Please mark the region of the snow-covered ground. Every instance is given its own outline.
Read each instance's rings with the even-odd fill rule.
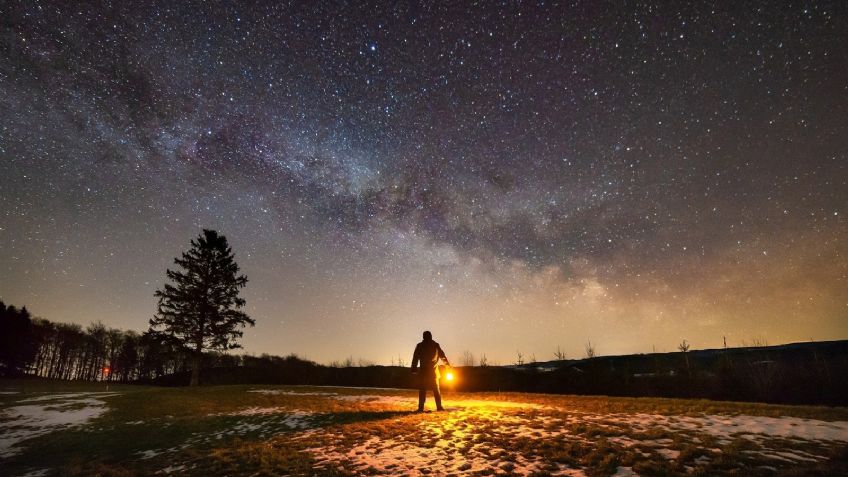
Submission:
[[[517,411],[543,408],[534,404],[503,401],[457,400],[445,400],[446,409],[445,418],[438,421],[422,421],[415,440],[401,438],[385,439],[372,437],[351,448],[330,445],[308,449],[321,467],[343,462],[356,471],[374,469],[381,474],[396,475],[452,474],[472,474],[489,470],[524,475],[545,470],[545,463],[540,459],[530,459],[493,444],[475,443],[476,437],[485,432],[489,438],[497,433],[512,432],[516,431],[515,425],[524,421],[512,414]],[[417,399],[397,396],[366,395],[345,396],[345,400],[384,404],[395,404],[406,410],[417,407]],[[582,470],[558,466],[559,475],[583,476]],[[329,442],[341,441],[344,435],[329,433],[325,436]],[[509,454],[509,460],[495,457]],[[313,436],[321,430],[312,430],[309,435]],[[484,429],[480,420],[491,426]],[[435,445],[421,445],[421,441]],[[468,448],[464,455],[459,451]]]
[[[26,440],[41,436],[60,429],[84,425],[103,414],[108,408],[103,398],[116,395],[118,393],[94,392],[81,392],[79,393],[47,393],[42,396],[32,397],[15,402],[13,406],[0,411],[0,458],[12,456],[20,451],[18,444]]]
[[[242,434],[246,432],[240,432],[240,428],[248,432],[262,429],[266,427],[281,427],[285,429],[305,429],[310,427],[310,419],[313,415],[312,412],[294,409],[290,410],[280,407],[250,407],[227,413],[213,414],[209,416],[244,416],[248,417],[261,416],[268,418],[256,423],[239,422],[235,424],[228,430],[223,430],[224,436],[231,431],[235,434]]]
[[[603,415],[583,414],[576,414],[566,422],[593,422],[603,425],[628,425],[638,430],[644,430],[662,428],[674,431],[691,431],[705,433],[720,438],[719,442],[728,441],[733,437],[737,436],[753,440],[762,440],[770,438],[796,438],[804,440],[848,442],[848,422],[844,421],[831,422],[812,419],[805,419],[793,417],[775,417],[740,415],[735,416],[717,415],[689,416],[667,416],[655,414],[607,414]]]
[[[751,454],[782,463],[817,462],[827,459],[825,451],[818,454],[796,450],[790,451],[770,448],[768,443],[771,438],[793,439],[797,442],[830,444],[848,442],[848,421],[831,422],[791,417],[771,417],[740,415],[669,416],[643,413],[597,414],[559,409],[524,402],[445,399],[446,412],[437,420],[421,420],[413,440],[403,436],[389,438],[373,436],[353,446],[331,443],[344,442],[344,433],[314,429],[307,432],[306,437],[324,433],[322,441],[332,444],[309,448],[319,466],[328,467],[342,464],[354,471],[374,471],[389,475],[462,474],[505,472],[520,475],[544,472],[554,475],[585,476],[583,469],[551,464],[543,459],[493,444],[519,438],[527,438],[544,442],[562,440],[594,445],[592,440],[570,431],[575,424],[596,425],[613,432],[619,429],[622,435],[608,439],[610,443],[626,448],[637,448],[645,459],[655,455],[673,462],[681,456],[673,439],[635,439],[630,436],[662,430],[674,433],[679,440],[699,444],[699,435],[713,436],[723,445],[738,437],[761,444],[761,448]],[[331,397],[342,401],[381,404],[408,411],[418,405],[416,398],[362,394]],[[694,464],[703,466],[722,453],[720,448],[704,450],[710,456],[700,456]],[[637,476],[632,467],[617,467],[616,476]]]

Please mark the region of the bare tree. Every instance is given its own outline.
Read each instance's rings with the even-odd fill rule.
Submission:
[[[463,353],[461,360],[462,365],[465,366],[471,367],[475,366],[475,357],[470,351],[466,350]]]
[[[587,339],[587,343],[585,347],[585,352],[586,358],[590,359],[596,357],[596,350],[594,345],[592,345],[591,341]]]
[[[760,337],[756,337],[752,339],[751,347],[765,347],[769,346],[767,339]]]
[[[479,366],[482,367],[486,367],[489,365],[488,360],[485,353],[484,353],[480,355]]]
[[[690,344],[684,339],[678,346],[678,348],[683,354],[687,371],[687,375],[691,378],[691,372],[690,363],[688,357],[688,353],[690,348]]]
[[[398,366],[402,367],[406,367],[407,364],[406,363],[404,359],[399,355],[398,358]]]
[[[537,362],[536,357],[534,352],[533,354],[531,354],[529,362],[532,364],[535,364]]]
[[[517,350],[517,359],[515,364],[519,366],[523,365],[524,363],[524,356],[520,350]]]
[[[556,350],[554,354],[555,359],[560,361],[566,359],[566,352],[562,351],[560,346],[558,345]]]

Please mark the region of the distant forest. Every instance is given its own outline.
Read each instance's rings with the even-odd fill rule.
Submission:
[[[77,324],[57,323],[40,318],[33,318],[26,307],[7,306],[0,300],[0,376],[22,376],[27,375],[54,379],[71,380],[133,382],[152,382],[162,377],[188,371],[191,365],[191,352],[157,334],[147,332],[142,334],[108,327],[97,321],[85,328]],[[250,364],[251,357],[209,353],[203,356],[209,366],[226,367]]]
[[[790,404],[848,405],[848,340],[690,351],[687,346],[679,352],[597,357],[510,366],[466,366],[455,368],[456,383],[444,386],[447,390],[469,391],[525,392],[646,397],[698,398]],[[85,328],[76,324],[56,323],[32,317],[26,309],[0,304],[0,375],[180,386],[189,385],[193,352],[154,333],[117,330],[97,322]],[[202,384],[281,384],[413,388],[414,382],[409,369],[401,366],[353,366],[353,361],[325,366],[291,355],[287,357],[239,355],[208,352],[203,354]]]

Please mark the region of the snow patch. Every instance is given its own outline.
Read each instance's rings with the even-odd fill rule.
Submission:
[[[256,390],[248,390],[247,392],[257,393],[261,394],[270,395],[277,395],[300,396],[334,396],[338,393],[314,392],[300,392],[285,390],[259,389]]]
[[[409,397],[403,396],[364,395],[335,395],[333,399],[350,402],[365,402],[371,404],[375,404],[395,406],[410,407],[410,406],[417,407],[417,398],[413,399]]]
[[[156,474],[170,474],[184,471],[188,469],[184,463],[180,465],[174,465],[166,467],[156,472]]]
[[[77,393],[50,394],[43,396],[29,398],[18,401],[19,402],[28,402],[59,401],[63,401],[81,398],[92,397],[97,397],[102,398],[117,395],[120,393],[108,392],[75,392]]]
[[[660,427],[670,430],[698,431],[722,438],[731,438],[738,435],[748,435],[758,439],[762,436],[788,438],[793,437],[805,440],[848,442],[848,421],[825,421],[792,417],[776,417],[741,415],[736,416],[716,415],[690,416],[669,416],[650,414],[611,414],[609,415],[592,415],[582,416],[578,418],[600,422],[630,425],[640,429],[646,429]]]
[[[656,453],[669,460],[673,460],[677,459],[680,455],[680,451],[666,448],[660,448],[656,449]]]
[[[331,446],[307,449],[315,458],[317,467],[321,469],[335,468],[338,464],[344,463],[355,472],[368,473],[375,472],[382,475],[462,474],[463,475],[506,473],[520,475],[548,472],[547,463],[541,460],[531,460],[519,454],[513,454],[509,462],[491,456],[508,451],[493,447],[472,449],[463,456],[453,448],[428,448],[398,439],[383,439],[373,437],[347,450],[336,448]],[[578,477],[586,476],[578,469],[564,469],[556,474]]]
[[[43,477],[48,475],[50,471],[50,469],[36,469],[38,470],[33,470],[21,475],[20,477]]]
[[[106,403],[101,398],[115,395],[118,393],[74,393],[70,394],[51,394],[47,396],[22,400],[18,403],[36,403],[15,406],[4,409],[0,415],[0,458],[10,457],[20,452],[19,443],[62,429],[86,425],[92,420],[98,418],[107,410]]]
[[[619,466],[614,474],[612,474],[612,477],[638,477],[640,475],[633,471],[631,467],[625,467]]]
[[[246,419],[238,420],[227,427],[216,432],[193,435],[187,442],[187,446],[191,446],[201,442],[207,442],[230,437],[243,436],[249,434],[256,434],[261,438],[269,437],[281,431],[309,429],[312,425],[313,412],[298,410],[290,410],[284,411],[280,408],[250,408],[234,413],[223,415],[245,417]],[[262,419],[257,416],[268,416]]]
[[[540,457],[529,456],[486,442],[480,442],[482,427],[487,436],[510,439],[523,436],[546,439],[556,436],[583,442],[583,438],[570,435],[566,429],[546,429],[545,426],[555,427],[560,421],[551,417],[524,412],[528,410],[544,408],[535,404],[504,401],[472,400],[445,400],[446,413],[440,414],[437,420],[426,419],[417,424],[419,438],[414,441],[402,438],[382,439],[376,436],[352,447],[332,444],[309,449],[321,469],[329,469],[343,465],[357,473],[373,472],[391,475],[455,474],[466,475],[492,474],[531,475],[536,473],[577,477],[585,477],[585,472],[550,462]],[[347,401],[417,406],[417,399],[402,396],[350,395],[333,397]],[[308,435],[313,437],[318,434],[331,443],[342,441],[343,435],[319,430],[311,430]]]
[[[223,415],[230,416],[250,416],[263,415],[276,414],[284,412],[284,408],[280,407],[249,407],[238,411],[227,413],[210,414],[210,416],[219,416]]]
[[[164,454],[167,450],[157,449],[152,450],[146,450],[135,453],[139,455],[141,460],[146,460]]]

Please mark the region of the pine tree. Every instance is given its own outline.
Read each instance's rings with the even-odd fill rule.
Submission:
[[[18,309],[14,306],[7,306],[0,300],[0,376],[5,375],[15,376],[25,374],[34,360],[37,349],[31,316],[26,307]]]
[[[239,297],[239,290],[247,284],[246,276],[238,274],[239,268],[225,237],[212,230],[204,229],[201,235],[191,242],[191,249],[173,261],[183,270],[179,271],[166,270],[167,277],[174,284],[165,284],[163,289],[157,290],[155,295],[158,299],[158,313],[150,322],[150,331],[170,339],[192,352],[192,372],[190,386],[198,385],[203,350],[225,350],[242,347],[235,341],[243,335],[241,329],[248,325],[254,326],[255,321],[239,309],[245,306],[245,300]]]

